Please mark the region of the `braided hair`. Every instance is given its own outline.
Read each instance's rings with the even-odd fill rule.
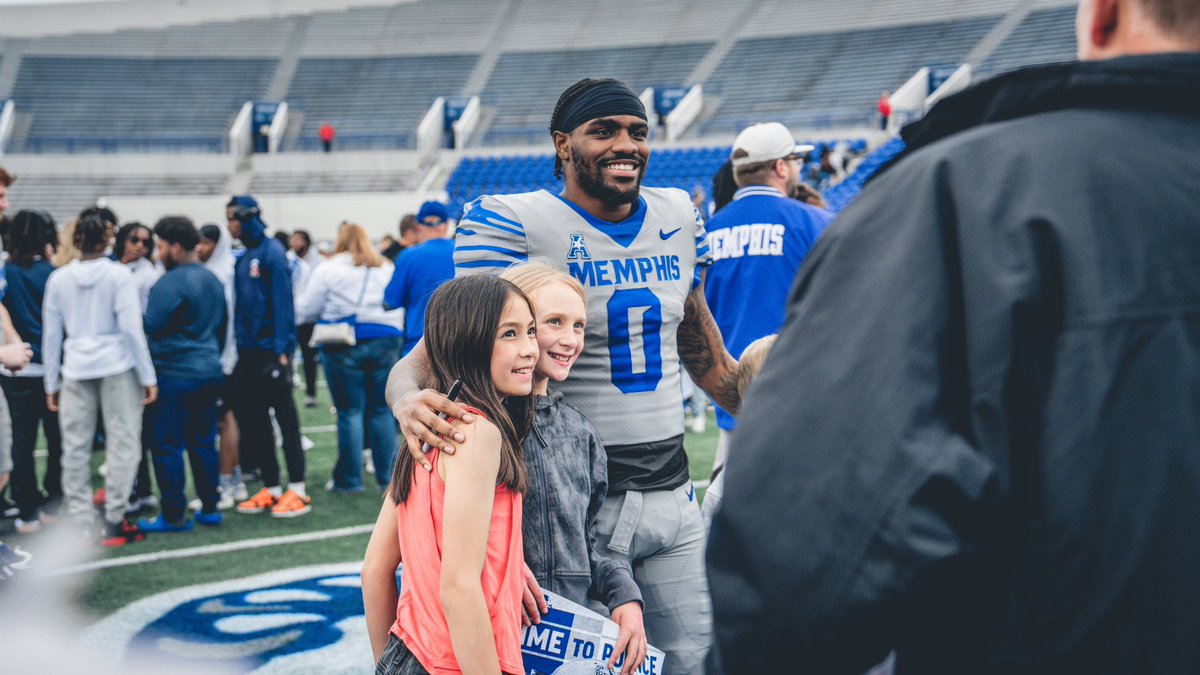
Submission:
[[[21,266],[27,266],[37,258],[46,254],[47,246],[47,233],[56,231],[53,218],[45,211],[31,209],[18,212],[11,222],[8,236],[9,254],[11,261]]]
[[[74,239],[74,245],[85,255],[103,252],[108,246],[110,242],[112,225],[101,216],[93,214],[82,216],[76,225]]]
[[[560,124],[563,114],[575,99],[596,85],[611,81],[598,79],[585,78],[576,82],[569,87],[560,95],[553,112],[550,125],[551,136]],[[559,179],[563,178],[562,161],[555,153],[554,178]]]

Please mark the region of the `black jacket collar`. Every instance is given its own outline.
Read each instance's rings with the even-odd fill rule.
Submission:
[[[942,100],[923,118],[903,128],[901,135],[906,145],[905,154],[972,127],[1052,111],[1082,107],[1143,110],[1200,115],[1200,53],[1172,53],[1126,57],[1097,61],[1059,63],[1020,69],[984,81]]]

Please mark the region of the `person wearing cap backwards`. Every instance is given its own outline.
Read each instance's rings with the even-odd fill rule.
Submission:
[[[783,323],[786,300],[794,278],[807,253],[833,217],[831,213],[790,198],[799,182],[800,160],[814,146],[797,144],[791,132],[782,124],[773,122],[748,126],[736,139],[731,154],[734,181],[738,187],[731,202],[712,217],[707,226],[709,247],[713,262],[706,274],[705,295],[730,354],[739,355],[754,340],[777,332]],[[721,431],[713,472],[714,481],[722,467],[729,448],[729,439],[735,425],[733,416],[718,406],[717,421]],[[704,511],[707,517],[717,502],[711,487],[706,496]]]
[[[626,84],[610,79],[584,79],[566,89],[556,105],[549,128],[556,148],[555,174],[566,177],[563,191],[481,197],[467,206],[456,235],[456,274],[499,273],[513,263],[539,257],[578,278],[586,289],[589,308],[585,344],[570,378],[557,387],[569,403],[584,413],[599,432],[608,456],[609,493],[596,522],[599,552],[629,562],[647,603],[644,614],[647,639],[666,653],[664,674],[697,673],[711,641],[712,625],[703,557],[705,535],[683,445],[681,364],[695,382],[729,411],[738,409],[737,364],[726,350],[704,296],[702,271],[709,261],[704,224],[685,190],[640,187],[649,156],[647,115],[639,98]],[[428,370],[424,348],[419,345],[393,370],[388,397],[411,452],[423,467],[429,463],[419,452],[423,440],[451,450],[461,433],[435,413],[466,421],[464,410],[433,390],[417,391]],[[542,596],[531,591],[526,607]]]
[[[447,238],[449,224],[446,207],[438,201],[427,201],[422,204],[417,214],[413,247],[404,250],[397,258],[392,278],[385,290],[383,302],[388,309],[403,308],[405,318],[403,354],[407,354],[423,337],[425,310],[431,296],[442,284],[454,277],[454,241]]]

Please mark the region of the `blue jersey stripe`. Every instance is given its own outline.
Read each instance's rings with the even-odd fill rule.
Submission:
[[[523,237],[525,236],[523,230],[511,228],[506,226],[490,222],[477,220],[470,218],[465,222],[471,225],[480,225],[515,235]],[[473,211],[472,216],[475,215]]]
[[[464,220],[474,223],[486,225],[515,234],[523,235],[524,229],[522,224],[514,220],[507,218],[492,210],[484,208],[478,204],[482,200],[477,200],[467,210]]]
[[[456,252],[461,251],[488,251],[500,253],[514,258],[521,261],[526,261],[528,258],[527,254],[516,250],[497,246],[479,245],[473,245],[471,246],[460,246],[456,247]]]
[[[456,263],[456,268],[506,268],[511,266],[516,263],[510,261],[488,260],[475,260]]]

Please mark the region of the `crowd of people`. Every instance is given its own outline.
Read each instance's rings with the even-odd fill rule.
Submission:
[[[119,546],[152,532],[190,527],[182,506],[182,458],[186,451],[200,481],[197,523],[215,526],[234,464],[260,475],[264,488],[236,510],[292,518],[311,510],[290,373],[300,325],[319,349],[338,413],[338,460],[330,490],[363,491],[362,449],[370,446],[383,501],[361,568],[364,609],[377,674],[522,673],[520,630],[546,613],[545,588],[612,618],[620,633],[605,667],[635,673],[652,644],[667,654],[661,673],[868,672],[1195,672],[1200,546],[1187,536],[1199,507],[1200,235],[1194,214],[1200,127],[1200,9],[1171,0],[1081,0],[1077,22],[1080,62],[1019,70],[952,95],[903,132],[908,147],[837,220],[799,188],[805,147],[780,123],[752,124],[735,139],[727,168],[714,179],[715,214],[702,213],[683,190],[641,186],[650,154],[647,111],[635,91],[615,79],[583,79],[562,92],[549,121],[562,191],[484,196],[468,204],[450,241],[444,208],[428,203],[382,251],[353,223],[340,227],[332,258],[306,269],[311,240],[293,236],[293,257],[267,233],[257,202],[244,195],[228,203],[227,226],[199,232],[184,218],[121,228],[103,211],[81,214],[69,237],[77,260],[55,267],[59,238],[45,213],[18,212],[7,233],[3,361],[12,423],[14,493],[23,523],[35,527],[48,500],[29,473],[24,442],[42,424],[61,429],[56,470],[68,514],[95,513],[80,468],[97,434],[96,399],[119,401],[102,421],[108,455],[103,541]],[[684,378],[720,407],[721,453],[702,513],[684,449]],[[162,496],[162,515],[134,525],[123,514],[134,498],[142,443],[149,448]],[[213,436],[219,424],[238,426],[246,452],[216,453]],[[271,416],[279,426],[288,476],[281,481]],[[242,241],[240,257],[215,254],[229,236]],[[136,263],[150,252],[153,234],[163,270]],[[1137,157],[1112,157],[1113,143]]]
[[[296,357],[304,364],[305,406],[316,406],[317,365],[322,365],[338,417],[338,461],[326,489],[336,493],[362,492],[364,451],[383,488],[396,450],[396,423],[383,400],[388,371],[400,356],[406,331],[419,340],[420,325],[406,327],[405,310],[420,301],[415,293],[398,297],[407,280],[396,281],[390,255],[405,265],[410,256],[422,256],[427,238],[413,238],[407,256],[394,249],[394,239],[374,244],[360,225],[343,223],[328,257],[320,254],[306,230],[270,237],[256,200],[247,195],[232,198],[222,222],[197,226],[187,218],[167,215],[152,226],[137,222],[121,223],[111,209],[90,206],[60,229],[49,214],[31,208],[7,215],[7,191],[17,177],[0,168],[0,216],[3,236],[1,385],[6,409],[0,420],[0,489],[7,488],[6,509],[17,535],[35,534],[53,519],[64,519],[101,546],[116,547],[143,540],[148,533],[169,533],[222,524],[224,510],[282,518],[300,517],[312,511],[306,481],[305,444],[292,391]],[[445,235],[445,207],[432,202],[423,207],[421,229]],[[103,486],[93,490],[92,452],[104,449]],[[40,473],[34,457],[40,429],[46,441],[47,458]],[[385,308],[385,288],[397,286],[395,307]],[[277,452],[277,432],[287,472],[284,482]],[[185,498],[188,466],[196,499]],[[245,485],[257,479],[263,487],[252,495]],[[157,515],[137,519],[136,514],[155,507]],[[435,287],[438,282],[426,273],[421,282]],[[454,271],[439,267],[444,282]]]

